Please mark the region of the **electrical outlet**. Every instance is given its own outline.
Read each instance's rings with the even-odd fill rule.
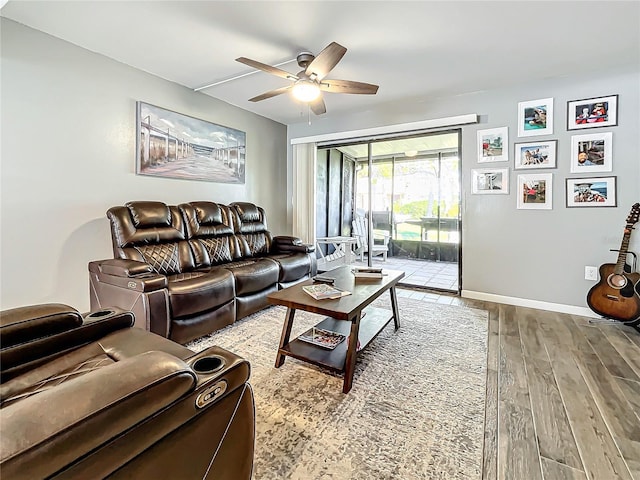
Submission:
[[[597,267],[593,266],[585,266],[585,280],[591,280],[593,281],[598,280],[598,271]]]

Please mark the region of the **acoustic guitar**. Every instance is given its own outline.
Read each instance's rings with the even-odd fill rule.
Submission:
[[[634,325],[640,324],[640,274],[628,272],[625,269],[629,242],[632,229],[639,219],[640,215],[640,203],[636,203],[632,207],[629,215],[626,219],[626,224],[623,237],[616,264],[604,264],[599,267],[600,281],[589,290],[587,297],[588,306],[596,313],[604,317],[617,320]]]

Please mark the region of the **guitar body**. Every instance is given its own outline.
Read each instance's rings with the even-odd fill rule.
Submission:
[[[625,322],[629,322],[635,320],[640,320],[640,274],[623,272],[620,276],[614,272],[616,264],[602,264],[599,270],[600,278],[599,283],[592,287],[587,294],[587,302],[589,307],[596,313],[605,317]],[[618,288],[622,282],[621,276],[626,279],[626,283],[622,288]]]

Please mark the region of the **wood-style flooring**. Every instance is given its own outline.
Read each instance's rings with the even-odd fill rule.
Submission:
[[[483,472],[482,480],[640,480],[640,332],[619,323],[592,323],[589,318],[559,313],[407,290],[399,291],[398,297],[404,296],[442,303],[458,304],[489,311],[488,364]]]

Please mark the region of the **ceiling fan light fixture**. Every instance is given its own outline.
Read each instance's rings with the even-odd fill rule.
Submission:
[[[252,103],[268,99],[289,92],[296,101],[307,104],[309,111],[317,115],[326,114],[326,106],[321,92],[372,95],[377,93],[379,86],[366,83],[348,80],[339,80],[326,78],[346,53],[347,48],[333,41],[316,56],[309,52],[302,52],[295,58],[301,70],[296,75],[276,67],[280,65],[273,66],[244,57],[239,57],[235,60],[253,68],[287,80],[291,83],[286,86],[271,90],[248,100]]]
[[[298,100],[306,103],[311,102],[315,100],[319,97],[320,93],[320,89],[317,83],[305,79],[301,79],[296,81],[292,89],[292,93],[294,97]]]

